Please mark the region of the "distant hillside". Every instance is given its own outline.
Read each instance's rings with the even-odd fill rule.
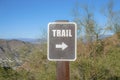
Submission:
[[[36,44],[40,44],[47,41],[46,39],[39,39],[27,38],[19,38],[15,40],[18,40],[31,43]]]
[[[28,56],[31,52],[32,54],[32,50],[33,51],[36,46],[37,48],[37,45],[33,44],[29,43],[31,42],[26,42],[18,40],[12,39],[14,40],[10,40],[0,39],[0,62],[1,66],[18,66],[22,64],[25,58],[26,56],[27,58],[27,54]]]

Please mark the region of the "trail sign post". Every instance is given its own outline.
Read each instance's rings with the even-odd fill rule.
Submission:
[[[48,60],[53,61],[74,61],[76,58],[76,45],[77,33],[76,29],[77,31],[76,23],[72,22],[66,22],[62,21],[64,22],[52,22],[48,24],[48,57],[47,55],[48,59]]]
[[[76,47],[77,31],[76,31],[77,29],[76,24],[73,22],[69,22],[66,20],[59,20],[55,22],[53,22],[48,24],[48,56],[47,54],[48,60],[53,61],[57,61],[56,72],[57,77],[55,78],[58,80],[70,80],[69,65],[69,61],[74,61],[76,58]]]

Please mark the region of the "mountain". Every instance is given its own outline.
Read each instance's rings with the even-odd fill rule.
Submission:
[[[32,51],[35,47],[35,45],[30,43],[31,42],[27,42],[19,40],[14,39],[10,40],[0,39],[0,62],[1,66],[18,66],[22,64],[24,59],[25,59],[25,57],[31,53],[32,53]]]
[[[37,40],[39,39],[27,38],[19,38],[16,40],[20,40],[21,41],[33,43],[38,42]]]
[[[15,40],[18,40],[31,43],[34,44],[40,44],[47,41],[46,39],[40,39],[28,38],[18,38]],[[6,39],[9,40],[14,40],[12,39]]]

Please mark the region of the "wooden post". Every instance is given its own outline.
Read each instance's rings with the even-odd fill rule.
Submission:
[[[56,73],[57,77],[57,80],[70,80],[70,76],[68,75],[70,75],[69,68],[69,61],[57,61],[57,66],[55,67],[57,67],[56,71],[57,75]],[[68,22],[68,20],[57,20],[54,22]]]
[[[69,80],[70,79],[69,72],[69,61],[58,61],[57,64],[57,80]]]

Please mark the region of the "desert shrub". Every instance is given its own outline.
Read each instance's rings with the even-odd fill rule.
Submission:
[[[120,78],[120,61],[119,63],[120,56],[119,51],[120,53],[120,47],[118,46],[111,46],[109,50],[106,54],[102,54],[92,57],[93,56],[84,57],[87,55],[80,55],[80,52],[78,52],[78,56],[76,61],[71,63],[71,80],[119,80]],[[100,46],[99,48],[103,46],[103,49],[100,49],[101,52],[102,50],[101,54],[102,53],[104,52],[104,46],[106,45],[102,45],[100,44],[96,46]],[[99,49],[98,51],[99,53]]]

